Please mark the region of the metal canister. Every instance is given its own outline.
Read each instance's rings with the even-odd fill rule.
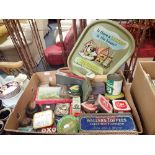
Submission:
[[[108,95],[119,95],[121,92],[122,87],[123,77],[119,74],[113,73],[115,74],[109,74],[107,77],[106,87],[106,91]]]

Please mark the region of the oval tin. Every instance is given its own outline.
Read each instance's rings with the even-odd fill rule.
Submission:
[[[76,74],[82,76],[90,75],[90,73],[97,75],[103,75],[110,74],[115,72],[120,68],[123,63],[127,61],[134,51],[135,47],[135,42],[132,36],[127,30],[117,23],[113,21],[109,20],[98,20],[87,26],[87,27],[80,36],[77,41],[68,58],[68,65],[71,71]]]

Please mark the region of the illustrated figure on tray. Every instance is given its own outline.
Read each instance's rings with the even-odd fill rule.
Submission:
[[[97,49],[94,41],[92,40],[91,40],[85,44],[83,50],[78,53],[82,56],[82,57],[87,59],[93,61],[97,55]]]
[[[91,61],[95,61],[95,62],[100,64],[104,66],[102,67],[108,68],[106,67],[110,67],[109,66],[112,61],[112,53],[110,57],[110,47],[104,47],[98,48],[96,44],[93,40],[91,40],[85,44],[83,49],[79,52],[80,56],[82,56],[82,57]]]

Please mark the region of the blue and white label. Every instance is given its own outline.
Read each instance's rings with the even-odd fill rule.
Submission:
[[[114,50],[119,50],[128,48],[129,44],[128,42],[122,39],[119,35],[114,32],[110,31],[105,28],[101,26],[97,26],[96,29],[95,27],[92,36],[93,34],[93,38],[105,43]]]
[[[114,115],[110,116],[111,115],[107,116],[103,115],[104,116],[90,116],[82,117],[80,120],[80,129],[83,131],[103,131],[101,130],[106,131],[135,131],[136,129],[134,122],[131,116],[130,115],[118,116],[112,116]]]

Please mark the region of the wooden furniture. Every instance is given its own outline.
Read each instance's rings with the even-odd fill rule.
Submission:
[[[11,73],[15,70],[18,70],[22,68],[23,64],[23,62],[22,61],[14,62],[7,62],[3,61],[5,62],[0,62],[0,70],[1,70],[8,74],[13,74]]]

